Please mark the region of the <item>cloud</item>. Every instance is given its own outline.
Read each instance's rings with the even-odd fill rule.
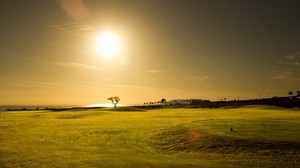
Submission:
[[[291,61],[295,59],[297,57],[294,55],[289,55],[285,57],[286,59],[291,60]]]
[[[285,70],[275,71],[274,72],[274,76],[271,77],[272,80],[282,80],[289,79],[293,77],[293,70],[291,69],[283,69]]]
[[[99,87],[79,83],[69,82],[71,83],[58,82],[54,82],[36,81],[29,82],[25,81],[6,81],[6,84],[9,84],[9,86],[16,86],[38,88],[55,89],[67,89],[69,90],[81,88],[91,89],[95,89]],[[4,85],[5,85],[5,83],[1,83]]]
[[[269,80],[271,83],[270,87],[276,87],[281,89],[285,88],[289,89],[293,88],[298,89],[300,84],[300,78],[299,73],[297,73],[294,69],[288,68],[279,70],[273,72],[273,75]]]
[[[164,71],[160,70],[152,69],[154,70],[149,70],[146,72],[153,73],[160,73]]]
[[[85,64],[79,63],[75,63],[69,62],[71,63],[65,62],[56,62],[58,63],[54,63],[52,64],[66,67],[79,68],[84,69],[95,70],[99,70],[100,68],[93,66]]]
[[[53,64],[54,65],[66,67],[77,68],[85,69],[94,70],[101,70],[99,69],[101,68],[90,65],[81,63],[71,62],[52,62],[48,60],[44,60],[39,58],[33,57],[27,57],[27,59],[28,59],[41,62],[49,64]]]
[[[76,22],[72,22],[74,23],[63,24],[50,26],[54,29],[57,30],[64,32],[75,34],[79,34],[79,33],[91,31],[93,28],[91,26],[83,24]]]
[[[207,76],[192,76],[188,77],[190,80],[194,80],[203,81],[209,79],[209,77]]]
[[[297,52],[291,55],[284,56],[284,61],[277,61],[278,65],[279,64],[290,66],[293,66],[300,67],[300,58],[299,60],[300,56],[300,52]]]
[[[300,67],[300,62],[294,61],[296,62],[290,62],[278,61],[277,63],[285,65],[288,65]]]
[[[113,85],[109,85],[109,86],[117,88],[127,88],[136,89],[140,89],[145,90],[145,89],[149,90],[153,90],[153,88],[145,86],[139,85],[128,85],[124,84],[126,85],[118,84],[111,84]]]
[[[298,88],[300,84],[300,54],[299,52],[295,52],[295,53],[287,55],[282,57],[282,60],[276,62],[276,63],[282,65],[276,68],[278,69],[274,71],[272,76],[269,79],[269,81],[273,84],[269,86],[271,87],[284,88]]]

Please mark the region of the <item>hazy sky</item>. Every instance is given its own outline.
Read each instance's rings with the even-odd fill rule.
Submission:
[[[300,90],[300,4],[298,0],[148,0],[82,0],[0,0],[0,104],[19,105],[32,104],[49,105],[82,105],[100,103],[110,103],[106,99],[111,96],[119,96],[122,104],[132,104],[165,99],[186,98],[195,98],[217,100],[225,97],[229,99],[244,99],[285,95],[289,90],[294,91]],[[96,52],[96,38],[98,34],[108,30],[118,35],[121,40],[122,46],[121,55],[111,58],[104,58]]]

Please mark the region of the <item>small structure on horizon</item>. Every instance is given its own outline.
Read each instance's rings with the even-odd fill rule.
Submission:
[[[163,98],[160,102],[160,105],[163,106],[167,106],[182,105],[191,105],[192,103],[192,99],[174,99],[169,101],[165,101],[167,100]]]
[[[170,101],[170,105],[191,105],[192,104],[192,100],[190,99],[174,99]]]

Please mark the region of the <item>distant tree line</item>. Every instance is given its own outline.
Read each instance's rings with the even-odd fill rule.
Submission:
[[[159,106],[166,105],[166,104],[170,106],[174,105],[188,107],[197,107],[212,108],[216,108],[226,106],[233,106],[254,105],[268,105],[284,107],[289,107],[287,108],[294,107],[300,107],[300,90],[296,91],[295,92],[295,93],[291,91],[287,92],[288,96],[276,97],[277,96],[270,98],[261,98],[245,100],[241,100],[237,99],[229,100],[227,98],[223,98],[218,101],[214,101],[199,99],[186,99],[191,101],[191,103],[189,104],[174,104],[170,103],[171,101],[167,102],[164,98],[160,101],[146,102],[144,102],[144,106]]]

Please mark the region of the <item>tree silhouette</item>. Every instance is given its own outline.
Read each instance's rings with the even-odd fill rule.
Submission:
[[[166,99],[164,97],[161,101],[161,103],[166,103]]]
[[[300,90],[296,91],[297,95],[298,96],[300,96]]]
[[[293,94],[292,90],[291,92],[290,90],[288,93],[289,96],[292,96]]]
[[[110,97],[106,100],[111,100],[112,104],[113,102],[114,107],[116,107],[118,102],[120,101],[120,98],[117,96],[113,96],[115,97]]]

